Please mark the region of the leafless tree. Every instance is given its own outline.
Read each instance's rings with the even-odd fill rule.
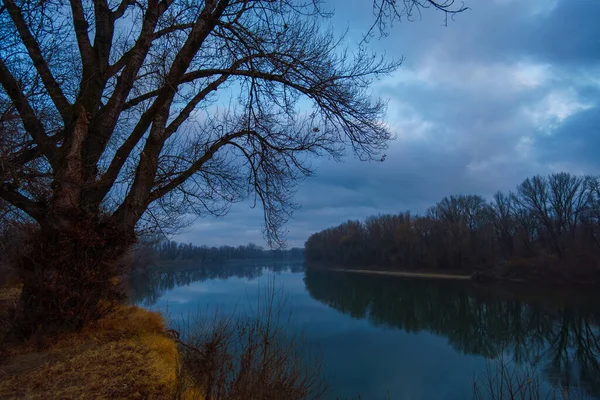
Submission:
[[[513,196],[507,195],[499,191],[494,194],[490,207],[491,214],[490,215],[492,223],[494,227],[497,239],[499,241],[501,250],[506,258],[510,258],[513,253],[513,239],[516,234],[514,215],[514,206]]]
[[[340,40],[323,25],[328,15],[317,1],[211,0],[192,2],[181,0],[70,0],[2,0],[0,7],[0,199],[38,223],[40,232],[24,247],[19,265],[24,283],[21,314],[30,326],[71,321],[76,327],[85,321],[75,304],[96,304],[105,294],[115,272],[111,265],[135,240],[136,228],[158,225],[185,213],[223,215],[231,203],[251,197],[264,207],[265,236],[271,244],[281,244],[281,227],[295,206],[293,198],[295,184],[311,173],[309,155],[340,157],[348,145],[361,160],[377,159],[392,135],[383,122],[385,103],[371,98],[366,88],[375,77],[392,72],[399,63],[386,61],[363,48],[354,52],[340,47]]]
[[[548,177],[536,176],[530,179],[526,179],[518,188],[519,195],[516,199],[530,209],[543,228],[553,249],[559,257],[564,255],[570,242],[572,243],[579,224],[583,216],[593,199],[594,178],[587,176],[576,176],[566,173],[550,174]]]

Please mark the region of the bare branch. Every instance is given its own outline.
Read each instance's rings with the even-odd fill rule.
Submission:
[[[64,95],[59,85],[56,81],[43,55],[38,43],[31,33],[19,7],[15,4],[13,0],[3,0],[6,6],[32,61],[40,76],[54,104],[61,115],[64,121],[68,121],[70,117],[70,104]]]
[[[81,57],[83,68],[87,70],[93,68],[94,62],[95,60],[94,51],[88,35],[89,24],[85,17],[81,0],[72,0],[70,1],[73,18],[73,25]]]
[[[122,17],[129,6],[131,6],[136,1],[132,0],[123,0],[119,5],[114,11],[112,14],[112,20],[116,20]]]
[[[149,203],[163,196],[180,185],[193,175],[196,172],[201,169],[204,164],[214,156],[219,149],[227,144],[231,143],[232,140],[248,133],[245,131],[239,131],[241,132],[232,133],[224,136],[211,145],[204,155],[195,161],[192,166],[171,181],[167,184],[152,191],[148,200]]]
[[[43,222],[45,217],[45,210],[43,207],[31,200],[21,194],[15,189],[10,187],[6,184],[2,184],[0,187],[0,198],[4,199],[14,206],[24,211],[34,219],[39,222]]]
[[[23,124],[33,139],[48,159],[51,164],[54,162],[55,152],[55,148],[48,140],[44,127],[22,92],[19,84],[7,68],[2,59],[0,59],[0,82],[6,92],[13,102],[22,119]]]

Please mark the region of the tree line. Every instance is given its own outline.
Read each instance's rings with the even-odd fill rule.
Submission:
[[[199,246],[191,244],[179,243],[175,241],[164,241],[154,244],[152,247],[162,261],[176,261],[183,260],[198,261],[203,263],[220,262],[235,260],[279,260],[298,259],[303,257],[303,249],[298,248],[266,250],[261,246],[251,243],[247,245],[233,246],[224,245],[219,247]]]
[[[505,267],[506,273],[514,273],[520,267],[569,265],[563,271],[590,270],[600,254],[600,177],[578,176],[563,172],[542,176],[538,175],[525,180],[509,193],[497,192],[490,201],[479,195],[455,195],[444,198],[421,215],[412,215],[408,212],[368,217],[363,222],[352,220],[311,235],[305,243],[305,257],[308,263],[351,267],[406,268],[461,270],[467,271]],[[528,268],[529,272],[539,274],[540,268]]]

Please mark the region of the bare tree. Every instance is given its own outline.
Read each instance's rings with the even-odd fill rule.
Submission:
[[[559,257],[563,256],[573,239],[583,215],[589,207],[593,199],[594,178],[587,176],[578,177],[565,173],[550,174],[548,177],[536,176],[530,179],[526,179],[518,188],[518,195],[517,200],[530,209],[543,228],[552,248]]]
[[[514,196],[506,195],[500,191],[499,191],[494,194],[490,207],[491,213],[490,212],[491,221],[494,227],[497,239],[499,242],[504,257],[508,258],[512,257],[513,251],[513,239],[516,234],[514,215]]]
[[[265,235],[271,244],[281,244],[281,228],[295,205],[292,197],[296,183],[311,173],[308,155],[340,157],[348,145],[361,160],[377,159],[392,135],[383,123],[384,102],[371,99],[366,88],[375,77],[392,72],[399,64],[383,60],[363,48],[354,52],[340,48],[339,39],[322,26],[326,16],[319,3],[288,0],[210,0],[194,2],[179,0],[118,1],[108,0],[49,0],[41,2],[26,0],[2,0],[0,7],[0,145],[0,198],[38,223],[40,230],[24,247],[19,266],[24,283],[20,315],[29,332],[43,324],[78,326],[97,315],[96,305],[113,290],[114,262],[135,240],[137,228],[160,224],[184,213],[224,215],[231,203],[251,196],[264,207]]]
[[[524,209],[529,210],[538,222],[539,226],[543,227],[548,237],[550,243],[550,247],[560,255],[560,248],[556,231],[555,232],[552,216],[550,201],[550,196],[547,179],[539,174],[531,178],[528,178],[518,186],[516,199]]]
[[[550,201],[551,206],[555,219],[556,230],[560,236],[574,235],[580,221],[583,213],[591,201],[593,196],[592,187],[593,178],[589,176],[575,176],[565,172],[549,175],[548,180],[551,194]]]

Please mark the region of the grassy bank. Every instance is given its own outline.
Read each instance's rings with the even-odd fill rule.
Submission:
[[[3,340],[0,347],[0,399],[203,399],[279,399],[300,400],[320,397],[325,389],[319,364],[303,353],[301,336],[290,335],[288,310],[282,293],[271,284],[266,288],[251,313],[189,317],[176,326],[183,335],[167,328],[161,315],[135,306],[120,305],[111,313],[75,333],[33,338],[26,342]],[[9,338],[10,317],[8,312],[18,299],[20,290],[15,286],[0,288],[0,332],[0,338]]]
[[[177,372],[179,363],[176,343],[168,335],[163,318],[160,314],[131,306],[119,306],[114,312],[77,333],[60,335],[51,339],[34,338],[25,343],[3,343],[0,364],[0,399],[44,399],[51,398],[74,399],[78,398],[171,399],[175,397],[178,385]],[[0,306],[5,320],[7,308],[18,297],[19,289],[12,287],[0,288]]]

